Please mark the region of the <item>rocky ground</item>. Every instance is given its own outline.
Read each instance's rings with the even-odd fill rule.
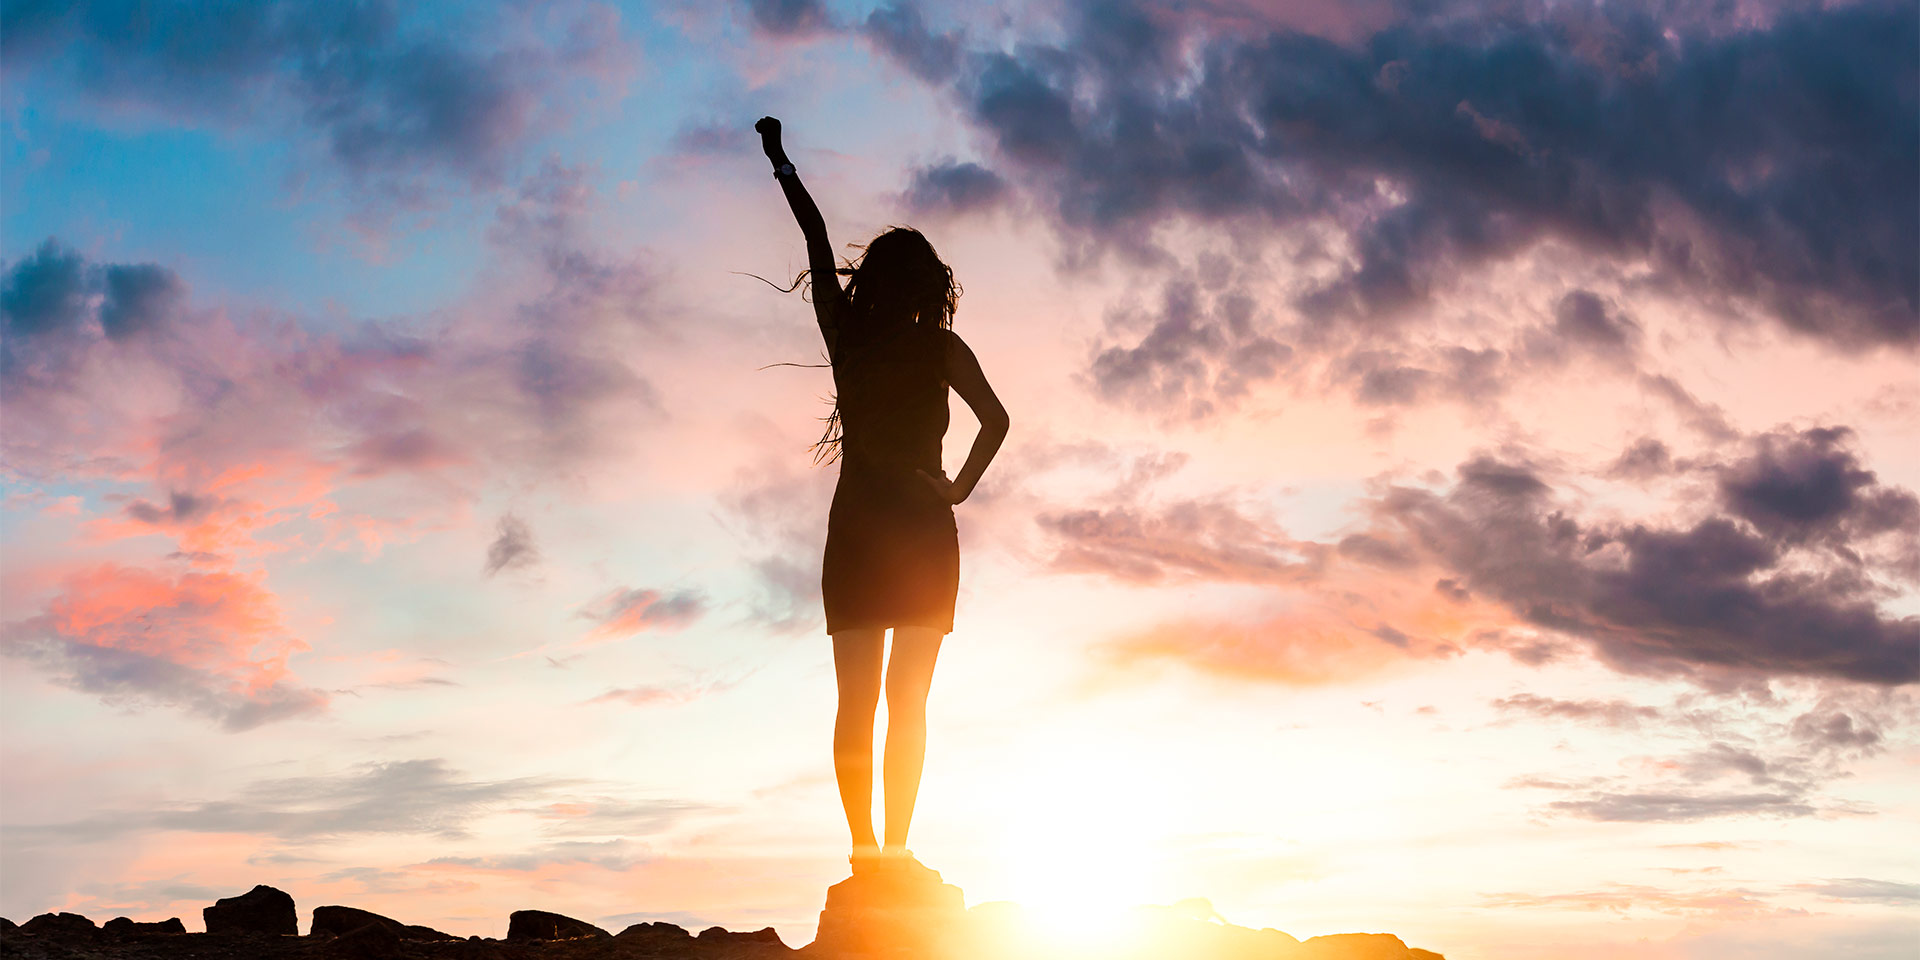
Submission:
[[[0,958],[26,960],[538,960],[759,960],[783,956],[802,960],[1202,960],[1445,960],[1440,954],[1410,947],[1388,934],[1344,934],[1301,941],[1274,929],[1254,930],[1225,923],[1192,903],[1142,911],[1125,932],[1101,944],[1036,943],[1011,904],[986,904],[962,911],[957,888],[934,909],[925,895],[890,914],[885,884],[860,885],[850,879],[830,893],[822,940],[797,949],[785,944],[773,928],[741,933],[713,927],[696,934],[670,923],[638,923],[615,934],[580,920],[542,911],[515,911],[505,939],[463,938],[347,906],[316,907],[306,934],[301,936],[292,897],[266,885],[205,908],[206,933],[187,933],[178,917],[151,923],[117,917],[102,925],[75,913],[43,914],[19,925],[0,918]]]

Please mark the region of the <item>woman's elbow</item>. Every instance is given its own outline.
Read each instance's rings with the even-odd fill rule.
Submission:
[[[1004,438],[1010,429],[1010,417],[1004,408],[997,408],[988,412],[982,423],[983,428]]]

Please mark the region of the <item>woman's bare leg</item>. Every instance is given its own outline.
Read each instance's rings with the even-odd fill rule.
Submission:
[[[895,627],[891,658],[887,666],[885,682],[888,711],[888,724],[884,757],[885,844],[889,850],[903,851],[917,798],[923,769],[926,732],[925,707],[933,671],[944,633],[935,627]]]
[[[873,732],[875,713],[881,691],[885,629],[859,629],[832,634],[838,695],[833,747],[835,773],[855,851],[877,846],[872,820],[873,754]]]

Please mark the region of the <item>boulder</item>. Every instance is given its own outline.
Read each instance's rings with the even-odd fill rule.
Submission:
[[[643,922],[628,926],[613,938],[625,944],[636,944],[652,950],[692,944],[695,939],[691,933],[678,925],[666,922]]]
[[[219,900],[202,910],[207,934],[251,933],[285,935],[297,935],[297,915],[293,898],[284,892],[265,885],[258,885],[245,894]]]
[[[1300,948],[1294,955],[1302,960],[1409,960],[1410,951],[1398,937],[1390,934],[1372,934],[1352,933],[1313,937],[1301,943]]]
[[[4,917],[0,917],[0,933],[11,933],[18,930],[18,925],[9,919]]]
[[[328,955],[345,960],[392,960],[402,956],[401,938],[389,923],[369,922],[336,937],[329,946]]]
[[[562,940],[609,937],[609,933],[603,929],[583,921],[550,912],[534,910],[522,910],[511,913],[507,940]]]
[[[1297,948],[1299,941],[1290,935],[1273,928],[1264,928],[1257,930],[1231,925],[1222,925],[1217,936],[1222,959],[1233,958],[1267,958],[1284,956]]]
[[[909,867],[858,873],[830,887],[811,952],[832,955],[847,953],[893,954],[917,957],[932,956],[954,943],[955,937],[965,934],[966,913],[963,892],[956,886],[943,883],[938,872],[914,864]]]
[[[373,912],[345,906],[329,905],[314,908],[310,935],[343,936],[371,923],[392,931],[400,940],[416,940],[435,941],[460,939],[454,936],[425,926],[409,925]]]
[[[714,926],[702,931],[697,938],[701,943],[717,943],[740,944],[755,943],[785,946],[775,929],[770,926],[751,932],[732,932],[718,926]]]
[[[62,912],[41,914],[32,918],[20,927],[20,932],[38,937],[91,937],[98,933],[98,928],[90,919],[78,914]]]
[[[186,934],[183,922],[178,917],[156,922],[139,922],[123,916],[107,921],[101,928],[103,932],[117,936],[136,934]]]

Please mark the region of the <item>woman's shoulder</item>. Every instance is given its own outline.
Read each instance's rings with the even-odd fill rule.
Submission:
[[[944,366],[954,357],[967,351],[966,343],[951,328],[937,327],[932,329],[925,335],[924,342],[928,344],[929,352],[938,358],[939,362]]]
[[[937,340],[944,360],[949,363],[964,360],[972,356],[971,349],[962,336],[951,328],[944,328],[939,330]]]

